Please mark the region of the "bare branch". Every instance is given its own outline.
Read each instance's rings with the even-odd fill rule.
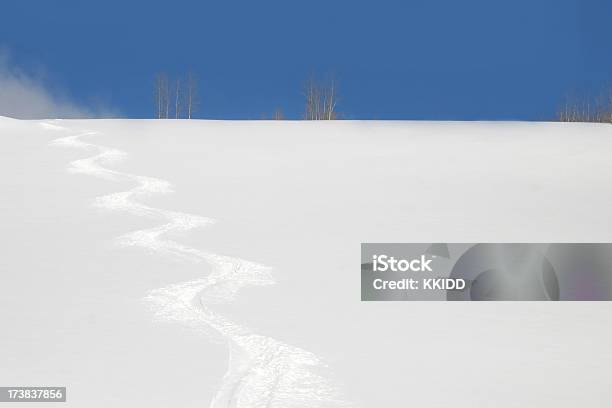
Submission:
[[[196,75],[190,70],[187,75],[186,92],[187,118],[192,119],[193,115],[197,109],[199,103],[199,99]]]
[[[306,103],[305,114],[304,116],[306,120],[332,120],[337,119],[336,104],[337,106],[337,89],[335,80],[332,78],[328,83],[320,83],[312,76],[306,83],[305,91]]]
[[[281,108],[276,108],[273,114],[272,119],[275,120],[284,120],[284,116],[283,112]]]
[[[158,73],[155,78],[154,99],[155,117],[159,119],[166,118],[168,117],[167,111],[168,99],[169,95],[168,90],[168,79],[166,73]]]

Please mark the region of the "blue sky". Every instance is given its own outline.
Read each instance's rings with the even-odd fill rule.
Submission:
[[[565,93],[575,90],[594,90],[612,79],[612,0],[461,0],[293,1],[100,1],[44,1],[15,0],[3,3],[0,18],[0,46],[9,52],[11,65],[34,75],[44,70],[45,84],[83,106],[107,105],[128,117],[149,117],[153,116],[152,85],[155,72],[167,71],[172,77],[193,69],[200,77],[200,117],[257,119],[280,106],[288,118],[299,118],[303,110],[302,85],[311,73],[336,76],[341,96],[339,109],[346,118],[379,119],[491,120],[512,119],[534,120],[551,118]]]

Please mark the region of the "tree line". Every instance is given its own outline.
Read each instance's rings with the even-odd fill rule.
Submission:
[[[190,70],[185,76],[172,79],[165,73],[159,73],[155,76],[154,85],[154,117],[158,119],[192,119],[198,110],[200,103],[197,76]],[[338,101],[337,81],[333,78],[323,81],[311,76],[304,86],[305,108],[303,120],[333,120],[338,119],[337,105]],[[281,120],[285,118],[282,109],[278,108],[272,114],[272,120]]]
[[[157,119],[181,118],[192,119],[200,106],[197,76],[190,70],[186,75],[172,79],[165,73],[160,73],[156,75],[154,83],[154,114]],[[576,93],[568,94],[557,110],[556,120],[562,122],[583,122],[612,123],[612,84],[610,84],[594,96]],[[336,120],[341,116],[338,112],[337,107],[339,99],[337,81],[332,77],[327,80],[320,80],[312,75],[306,82],[303,88],[304,102],[304,112],[302,118],[306,120]],[[281,120],[285,119],[282,109],[278,108],[272,112],[271,119],[276,120]]]
[[[168,75],[164,73],[160,73],[156,75],[154,83],[154,111],[156,119],[164,119],[173,118],[177,119],[182,118],[192,119],[199,106],[199,99],[197,79],[193,72],[189,71],[185,76],[171,80]]]
[[[604,123],[612,123],[612,83],[595,95],[581,94],[575,92],[567,95],[561,105],[557,113],[557,120],[563,122],[581,122]]]

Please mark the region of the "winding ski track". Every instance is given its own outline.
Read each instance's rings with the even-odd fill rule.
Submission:
[[[165,180],[118,171],[107,167],[127,157],[127,153],[114,148],[88,142],[83,140],[104,136],[100,131],[85,131],[52,140],[52,145],[76,148],[92,151],[94,155],[71,162],[68,167],[69,172],[82,174],[117,182],[129,182],[136,185],[132,189],[98,197],[94,200],[94,206],[114,211],[120,211],[161,221],[161,225],[128,233],[116,238],[117,243],[125,247],[139,247],[158,254],[189,259],[194,262],[205,262],[211,266],[211,272],[203,278],[152,290],[144,297],[157,319],[179,322],[207,334],[211,329],[227,341],[229,350],[228,369],[216,394],[210,404],[210,408],[249,408],[348,407],[330,381],[319,373],[322,363],[314,354],[252,331],[214,312],[214,304],[232,301],[242,287],[250,285],[265,286],[275,283],[269,267],[241,259],[216,254],[181,244],[165,236],[172,231],[187,231],[205,227],[215,221],[210,218],[148,206],[140,202],[153,194],[167,194],[173,192],[171,184]],[[62,126],[62,120],[40,122],[41,126],[50,131],[73,133],[72,129]]]

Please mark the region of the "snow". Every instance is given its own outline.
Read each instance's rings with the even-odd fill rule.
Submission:
[[[0,385],[67,385],[69,406],[226,407],[380,407],[495,406],[603,406],[612,396],[608,383],[612,336],[609,303],[360,303],[359,243],[372,242],[612,242],[612,189],[608,188],[612,167],[612,126],[596,124],[537,123],[225,121],[83,120],[21,121],[0,117],[3,152],[1,184],[3,190],[0,319],[4,325],[0,341]]]

